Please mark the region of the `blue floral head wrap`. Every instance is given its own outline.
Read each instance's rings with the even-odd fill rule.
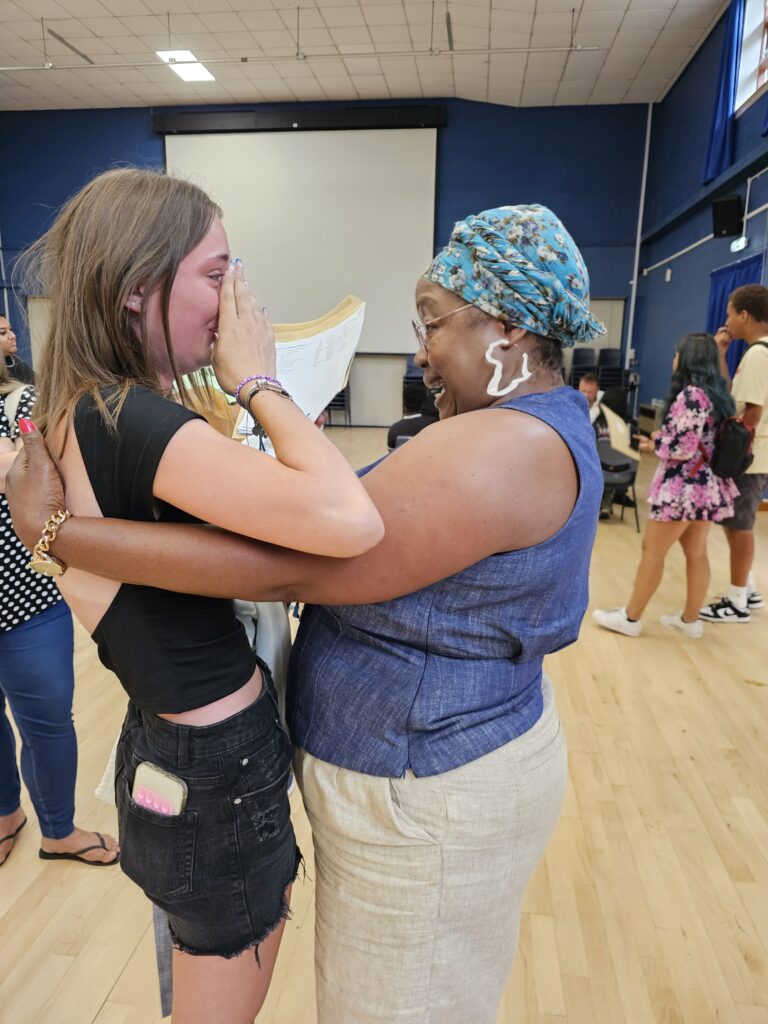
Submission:
[[[435,258],[423,276],[493,316],[542,336],[554,339],[568,347],[579,341],[589,340],[605,333],[605,326],[593,317],[589,308],[589,277],[579,250],[561,221],[546,207],[539,205],[518,205],[488,210],[456,223],[447,245]]]

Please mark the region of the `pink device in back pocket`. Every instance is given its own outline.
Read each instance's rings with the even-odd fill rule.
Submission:
[[[132,795],[135,803],[159,814],[168,815],[173,815],[175,812],[170,800],[164,797],[143,785],[139,785],[135,787]]]

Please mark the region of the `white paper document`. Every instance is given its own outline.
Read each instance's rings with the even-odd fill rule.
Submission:
[[[301,324],[275,325],[276,339],[276,376],[302,410],[314,421],[338,392],[346,386],[351,365],[360,337],[364,320],[365,304],[354,296],[348,296],[331,311],[317,320]],[[249,434],[253,427],[252,417],[246,413],[240,419],[236,429],[239,434]]]
[[[602,405],[601,410],[606,420],[609,431],[611,447],[616,451],[636,461],[640,460],[640,453],[631,447],[630,427],[623,419],[606,406]]]

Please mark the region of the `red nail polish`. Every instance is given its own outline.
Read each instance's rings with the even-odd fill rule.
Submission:
[[[24,434],[34,432],[36,428],[32,420],[27,418],[23,418],[19,420],[19,426],[20,432]]]

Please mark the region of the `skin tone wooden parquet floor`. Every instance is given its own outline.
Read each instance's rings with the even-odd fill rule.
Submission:
[[[662,587],[647,609],[645,636],[634,640],[605,632],[586,619],[579,643],[547,660],[569,743],[570,781],[562,817],[546,855],[527,891],[519,954],[499,1011],[500,1024],[768,1024],[768,608],[755,613],[749,626],[706,626],[704,639],[692,642],[662,628],[657,616],[681,608],[684,583],[682,553],[673,550]],[[0,1024],[156,1024],[160,1021],[149,907],[142,894],[118,871],[38,861],[39,832],[32,818],[0,875]],[[117,682],[99,665],[91,639],[77,629],[75,718],[79,736],[78,819],[86,828],[115,831],[115,812],[92,795],[123,716],[125,700]],[[271,990],[258,1024],[314,1024],[311,839],[298,792],[291,797],[299,840],[308,857],[307,879],[294,888],[293,918],[287,927]],[[629,514],[600,525],[593,563],[591,607],[620,605],[627,600],[641,542]],[[383,452],[385,431],[337,428],[329,432],[356,466]],[[727,586],[727,550],[721,531],[713,527],[710,543],[714,594]],[[757,584],[768,598],[768,513],[758,516]],[[648,455],[642,462],[640,491],[643,496],[654,464]]]

